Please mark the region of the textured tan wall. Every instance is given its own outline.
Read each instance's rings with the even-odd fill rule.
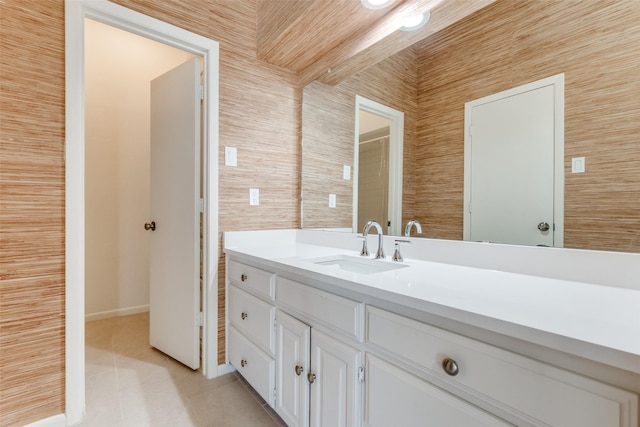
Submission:
[[[64,166],[63,162],[64,124],[64,50],[63,9],[61,3],[57,5],[46,2],[2,2],[0,8],[0,266],[0,426],[21,425],[63,412],[64,408]]]
[[[0,128],[1,148],[0,237],[2,241],[0,317],[0,426],[20,425],[64,412],[64,12],[63,1],[0,1],[1,68],[0,83]],[[268,228],[295,228],[299,226],[299,156],[298,142],[301,93],[293,73],[256,61],[256,0],[210,1],[203,0],[150,2],[141,0],[119,0],[119,4],[192,31],[220,42],[220,231]],[[224,145],[238,147],[238,168],[227,168],[223,162]],[[249,187],[260,188],[260,207],[248,206]],[[224,266],[221,254],[220,285],[224,284]],[[224,319],[224,294],[222,290],[220,318]],[[223,361],[224,344],[222,340],[219,360]]]
[[[461,240],[463,231],[463,189],[464,103],[469,101],[559,73],[565,73],[565,247],[608,250],[640,251],[640,89],[638,69],[640,65],[640,2],[635,0],[595,0],[575,1],[501,0],[444,31],[418,44],[418,128],[416,158],[416,204],[417,219],[424,224],[437,224],[437,227],[425,227],[425,233],[430,237]],[[571,157],[586,156],[586,174],[570,174]]]
[[[303,91],[302,120],[302,156],[305,160],[302,165],[301,183],[303,192],[303,228],[352,228],[352,181],[342,179],[343,165],[353,165],[355,116],[355,98],[356,94],[404,112],[404,145],[403,160],[405,165],[412,165],[415,147],[416,114],[416,54],[414,48],[409,48],[335,86],[314,82],[306,86]],[[403,171],[403,224],[413,216],[414,185],[413,168],[404,166]],[[328,208],[328,193],[337,194],[337,208]]]

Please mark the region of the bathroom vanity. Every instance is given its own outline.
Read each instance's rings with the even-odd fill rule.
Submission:
[[[633,275],[638,273],[634,259],[617,260],[623,277],[612,285],[577,279],[590,272],[572,268],[597,255],[577,251],[413,239],[403,249],[404,262],[391,262],[395,239],[384,237],[385,261],[359,257],[361,242],[356,234],[301,230],[225,232],[227,299],[227,359],[289,426],[485,426],[638,426],[640,378],[640,289],[635,289]],[[546,264],[536,275],[530,274],[536,263]],[[378,247],[375,234],[369,240],[369,249]]]

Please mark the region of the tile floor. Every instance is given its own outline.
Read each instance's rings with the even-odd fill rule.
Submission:
[[[233,373],[209,380],[158,351],[150,347],[148,337],[149,323],[147,313],[86,322],[86,417],[81,427],[142,427],[146,426],[161,427],[165,426],[178,427],[281,427],[286,426],[272,410],[248,385],[240,376]]]

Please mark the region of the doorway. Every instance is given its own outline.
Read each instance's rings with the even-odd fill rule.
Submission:
[[[364,208],[368,212],[381,217],[380,224],[389,235],[400,235],[402,226],[402,184],[404,120],[404,113],[356,94],[355,105],[354,171],[353,208],[353,232],[362,232],[361,223],[375,218],[367,218],[359,211]],[[361,201],[367,201],[369,197],[377,200],[375,208]],[[372,145],[365,145],[365,150],[362,143],[372,142]],[[372,187],[374,177],[378,184]],[[360,139],[362,134],[365,140]],[[361,162],[361,152],[363,157]]]
[[[66,122],[65,126],[66,140],[65,150],[66,166],[65,188],[66,244],[65,253],[66,277],[65,334],[66,360],[65,385],[66,417],[68,425],[81,422],[85,403],[84,377],[85,259],[85,157],[85,112],[84,67],[85,19],[89,18],[189,52],[202,57],[204,62],[203,141],[202,151],[204,211],[203,216],[203,330],[203,374],[209,378],[218,376],[217,357],[217,231],[218,97],[218,43],[182,29],[103,0],[96,0],[90,2],[67,0],[65,4]]]

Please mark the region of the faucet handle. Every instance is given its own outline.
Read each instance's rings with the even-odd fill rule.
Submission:
[[[356,236],[356,237],[363,240],[363,245],[360,254],[362,256],[369,256],[369,253],[367,245],[367,237],[363,235],[360,235]]]
[[[395,242],[395,249],[394,254],[392,258],[392,261],[401,262],[403,261],[403,258],[400,252],[400,244],[411,244],[411,240],[400,239],[396,239]]]

